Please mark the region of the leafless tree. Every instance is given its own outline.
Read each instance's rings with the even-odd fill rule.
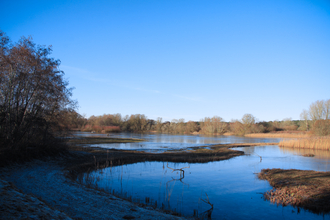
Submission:
[[[61,116],[63,110],[74,108],[74,102],[70,99],[72,89],[67,88],[68,82],[63,79],[64,73],[59,69],[60,61],[49,57],[52,51],[51,46],[48,47],[37,45],[33,42],[31,37],[26,38],[22,37],[18,43],[12,44],[4,32],[0,31],[0,131],[1,147],[16,148],[22,146],[27,146],[27,142],[35,144],[45,142],[55,135],[58,123],[57,119]]]
[[[211,135],[216,134],[221,134],[225,133],[226,129],[227,129],[227,125],[221,117],[215,116],[211,118],[206,117],[202,120],[201,121],[201,131],[203,134],[207,134]]]
[[[308,132],[309,128],[309,115],[308,111],[304,109],[300,115],[300,120],[301,118],[302,122],[300,126],[300,129],[303,130],[307,130]]]

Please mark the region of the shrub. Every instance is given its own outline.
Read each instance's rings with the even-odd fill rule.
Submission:
[[[330,119],[326,120],[319,120],[315,121],[314,125],[313,126],[312,132],[316,135],[321,136],[325,136],[330,135]]]

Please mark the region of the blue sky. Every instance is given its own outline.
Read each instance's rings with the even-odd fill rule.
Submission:
[[[61,67],[71,87],[75,87],[73,98],[79,101],[79,112],[87,116],[119,113],[123,115],[144,114],[151,119],[162,117],[164,121],[175,119],[196,120],[217,115],[228,121],[241,118],[245,113],[250,113],[261,121],[280,120],[287,118],[298,119],[303,109],[307,109],[312,102],[330,98],[330,1],[279,0],[259,1],[229,1],[165,0],[145,1],[141,0],[103,1],[14,1],[0,1],[0,28],[16,43],[21,36],[32,36],[35,43],[53,46],[52,57],[61,60]]]

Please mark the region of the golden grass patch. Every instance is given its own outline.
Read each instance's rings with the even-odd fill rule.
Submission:
[[[325,136],[327,137],[315,137],[303,138],[291,140],[282,140],[279,144],[280,147],[297,148],[313,149],[326,150],[330,151],[330,136]]]
[[[246,134],[245,137],[258,138],[306,138],[310,137],[310,135],[305,133],[255,133],[251,134]]]

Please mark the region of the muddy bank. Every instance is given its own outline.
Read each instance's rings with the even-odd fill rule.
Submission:
[[[259,179],[268,180],[271,186],[275,187],[264,194],[265,199],[269,200],[274,203],[284,205],[284,206],[289,205],[306,209],[318,214],[323,213],[330,213],[330,172],[322,172],[306,170],[297,170],[293,169],[289,170],[277,169],[263,169],[258,175]]]

